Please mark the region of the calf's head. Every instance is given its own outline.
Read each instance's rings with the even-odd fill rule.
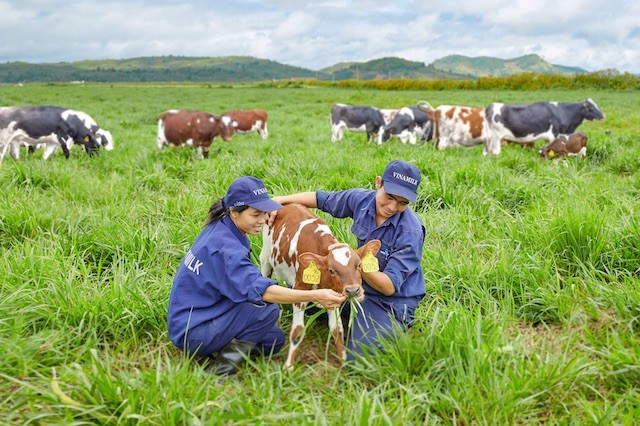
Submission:
[[[382,243],[378,240],[372,240],[356,250],[353,249],[346,244],[333,244],[325,256],[309,252],[301,253],[298,257],[302,282],[307,285],[315,285],[319,288],[329,288],[348,297],[360,300],[364,299],[364,292],[362,288],[362,259],[366,256],[376,256]],[[309,268],[319,274],[317,281],[313,282],[304,279],[304,272]]]

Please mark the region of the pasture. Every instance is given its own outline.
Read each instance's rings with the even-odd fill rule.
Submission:
[[[75,146],[68,161],[59,152],[44,162],[39,151],[16,162],[8,156],[0,166],[0,418],[11,424],[358,424],[634,424],[640,416],[640,98],[636,91],[383,91],[321,87],[273,88],[254,86],[161,85],[26,85],[22,87],[0,86],[1,105],[58,105],[87,112],[115,137],[115,150],[90,158]],[[173,273],[202,227],[209,207],[237,176],[249,174],[262,178],[273,195],[318,189],[371,188],[387,162],[397,158],[415,163],[422,171],[423,181],[415,208],[427,231],[423,260],[427,291],[410,334],[387,347],[385,354],[337,369],[322,324],[313,324],[302,346],[305,361],[290,373],[284,369],[287,348],[271,359],[255,359],[232,381],[214,376],[173,347],[166,334],[166,310]],[[404,146],[395,139],[380,147],[366,143],[364,133],[347,133],[342,141],[330,143],[329,109],[334,102],[401,108],[425,99],[435,106],[445,104],[486,107],[490,102],[581,101],[590,96],[607,116],[605,122],[585,122],[579,129],[590,135],[586,160],[541,161],[535,151],[508,144],[497,157],[482,157],[482,146],[436,151],[431,144]],[[170,108],[201,109],[217,114],[227,109],[263,108],[269,112],[269,139],[263,142],[257,134],[237,135],[228,143],[215,139],[208,160],[199,160],[189,148],[156,150],[157,115]],[[339,239],[354,245],[350,221],[324,217]],[[288,334],[291,308],[282,309],[281,325]],[[260,236],[251,238],[256,263],[261,247]]]

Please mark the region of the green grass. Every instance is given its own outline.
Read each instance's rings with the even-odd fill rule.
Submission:
[[[145,85],[50,85],[0,86],[1,105],[55,104],[86,111],[115,136],[115,149],[90,159],[76,147],[68,161],[59,153],[45,162],[39,152],[15,162],[9,157],[0,165],[0,417],[12,424],[452,424],[633,424],[640,415],[640,171],[640,101],[637,92],[506,91],[400,92],[329,88],[271,88],[149,84]],[[336,369],[332,349],[326,350],[327,331],[318,320],[308,332],[301,350],[317,351],[318,362],[298,364],[292,373],[283,368],[287,350],[268,359],[255,359],[232,381],[210,375],[197,361],[185,357],[167,340],[166,312],[172,277],[183,255],[201,229],[209,207],[239,175],[252,174],[263,179],[273,195],[318,189],[371,188],[387,162],[396,158],[414,162],[425,176],[414,208],[428,230],[423,257],[427,295],[418,309],[415,326],[408,335],[388,345],[384,354]],[[480,146],[437,152],[431,145],[367,144],[363,134],[347,133],[342,142],[330,143],[329,109],[333,102],[399,107],[427,99],[432,105],[449,104],[484,106],[491,102],[579,101],[591,96],[608,116],[604,122],[587,122],[580,127],[590,135],[587,160],[543,161],[532,151],[509,144],[498,157],[482,157]],[[265,143],[256,135],[238,135],[228,144],[216,138],[208,160],[198,160],[190,149],[156,150],[156,119],[166,108],[203,109],[217,114],[227,109],[262,107],[269,112],[269,139]],[[340,240],[355,244],[348,220],[336,220],[322,214]],[[285,307],[280,322],[286,333],[291,321],[290,308]],[[255,236],[251,243],[256,262],[261,243]]]

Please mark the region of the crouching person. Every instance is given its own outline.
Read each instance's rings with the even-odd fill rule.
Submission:
[[[225,196],[216,200],[210,208],[207,223],[183,259],[174,278],[168,306],[168,330],[171,341],[187,354],[200,358],[211,358],[215,372],[221,375],[233,375],[248,356],[263,353],[269,354],[278,353],[284,344],[284,333],[276,324],[279,317],[279,303],[317,302],[328,308],[338,307],[345,300],[344,296],[327,288],[309,291],[292,289],[278,285],[276,281],[261,275],[260,271],[251,261],[248,235],[258,235],[267,221],[269,212],[283,207],[271,199],[262,181],[252,176],[246,176],[237,179],[231,184]]]

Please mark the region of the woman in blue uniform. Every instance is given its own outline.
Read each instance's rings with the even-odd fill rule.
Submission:
[[[225,196],[215,201],[210,209],[207,223],[182,261],[175,276],[170,296],[168,310],[168,329],[170,339],[178,348],[191,355],[202,357],[213,356],[214,370],[219,374],[233,374],[239,365],[252,353],[277,353],[284,345],[284,332],[275,325],[279,317],[279,303],[316,302],[328,308],[339,307],[346,297],[327,288],[309,291],[292,289],[278,285],[276,281],[262,276],[259,270],[250,260],[250,242],[246,235],[258,235],[268,218],[268,212],[282,208],[280,204],[270,199],[263,182],[255,177],[246,176],[237,179],[231,184]]]
[[[312,208],[318,208],[337,218],[353,218],[352,232],[357,236],[358,248],[373,239],[381,239],[382,245],[373,265],[363,259],[363,286],[365,290],[365,298],[362,303],[364,315],[356,315],[348,346],[348,359],[353,359],[356,354],[361,354],[365,347],[380,347],[382,338],[391,336],[398,330],[406,330],[413,325],[415,309],[425,294],[425,284],[421,264],[422,252],[425,239],[425,228],[413,211],[409,208],[409,204],[415,202],[421,177],[419,169],[413,164],[395,160],[387,165],[382,176],[377,176],[375,180],[375,190],[353,189],[335,192],[316,191],[273,197],[280,204],[299,203]],[[270,217],[271,224],[277,212]]]

